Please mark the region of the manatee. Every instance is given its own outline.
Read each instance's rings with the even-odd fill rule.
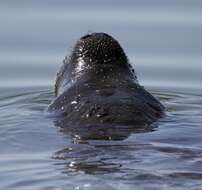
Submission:
[[[141,127],[149,126],[164,115],[164,106],[138,83],[136,75],[124,51],[117,40],[105,33],[91,33],[80,38],[77,42],[70,56],[65,58],[56,78],[55,87],[55,97],[48,109],[48,111],[55,113],[58,119],[56,124],[63,127],[71,126],[71,129],[81,130],[88,129],[85,133],[100,126],[108,130],[112,127],[116,126],[116,130],[120,130],[118,126],[127,126],[133,129],[141,129]],[[113,129],[110,133],[113,134]]]

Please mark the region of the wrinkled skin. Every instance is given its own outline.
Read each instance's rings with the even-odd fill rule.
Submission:
[[[55,87],[55,95],[56,97],[49,107],[49,111],[57,113],[56,125],[58,125],[67,131],[71,128],[71,133],[77,133],[86,129],[89,129],[83,133],[86,138],[88,131],[91,137],[92,135],[89,131],[93,131],[93,135],[97,138],[103,136],[95,131],[96,128],[104,134],[103,129],[108,130],[111,128],[121,129],[121,126],[131,130],[143,129],[151,130],[150,125],[164,115],[164,108],[161,103],[142,87],[138,83],[133,69],[129,63],[124,51],[116,40],[107,34],[103,33],[93,33],[82,37],[77,43],[69,59],[65,58],[64,63],[62,67],[57,75]],[[124,136],[128,136],[130,132],[126,132]],[[113,130],[110,135],[112,138],[113,134]]]

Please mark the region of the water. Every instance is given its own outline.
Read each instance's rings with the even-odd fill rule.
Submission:
[[[95,1],[91,0],[83,1],[55,1],[51,0],[46,2],[34,1],[0,1],[0,111],[0,177],[1,181],[0,189],[18,190],[29,189],[102,189],[177,190],[185,189],[198,190],[202,189],[202,83],[202,42],[201,38],[202,28],[202,1],[175,0],[167,1],[154,0],[128,1]],[[152,130],[143,133],[131,131],[121,140],[86,140],[80,141],[72,137],[70,133],[62,131],[46,113],[45,110],[53,98],[53,85],[56,72],[65,55],[70,51],[77,39],[88,31],[105,32],[109,33],[119,40],[126,52],[137,73],[139,82],[150,92],[162,102],[166,108],[166,116],[157,122]],[[124,135],[124,131],[116,131],[117,135]]]

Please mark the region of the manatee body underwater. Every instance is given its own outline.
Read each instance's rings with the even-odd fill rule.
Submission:
[[[105,33],[92,33],[81,37],[77,42],[69,58],[66,57],[56,77],[55,90],[55,98],[49,106],[48,111],[57,113],[58,121],[58,125],[63,127],[70,126],[74,128],[78,127],[82,130],[81,128],[89,127],[94,130],[97,126],[104,126],[105,128],[109,128],[113,126],[129,126],[134,129],[150,125],[164,115],[164,106],[138,83],[134,70],[130,64],[126,55],[117,40]]]

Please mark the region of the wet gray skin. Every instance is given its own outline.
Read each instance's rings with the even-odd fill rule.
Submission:
[[[56,124],[68,132],[69,128],[74,135],[80,131],[83,136],[99,138],[107,132],[102,130],[104,129],[110,131],[110,137],[112,137],[115,132],[124,126],[125,129],[140,130],[140,131],[144,129],[151,130],[150,125],[165,114],[163,105],[141,86],[138,83],[134,71],[129,62],[123,50],[117,41],[106,33],[94,33],[83,36],[79,39],[74,48],[70,57],[65,59],[63,65],[57,75],[55,86],[55,95],[56,97],[47,110],[56,113]],[[124,133],[118,134],[120,138],[128,136],[130,132],[124,129]],[[97,131],[102,132],[98,134]]]

